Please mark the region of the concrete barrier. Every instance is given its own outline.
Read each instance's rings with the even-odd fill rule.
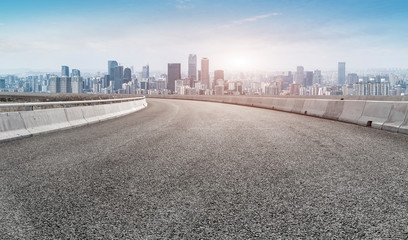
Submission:
[[[92,123],[102,121],[110,118],[110,117],[106,112],[105,107],[102,105],[96,105],[94,106],[90,106],[82,107],[82,110],[84,117],[88,123]]]
[[[343,110],[341,114],[338,119],[340,121],[351,123],[358,124],[358,120],[359,120],[363,113],[366,102],[367,101],[351,100],[349,101],[345,101],[343,106]]]
[[[135,112],[147,106],[146,98],[141,100],[131,101],[120,103],[68,108],[58,108],[28,111],[16,112],[0,113],[0,142],[7,141],[24,137],[70,128],[85,125],[91,123],[109,119]]]
[[[323,115],[323,119],[324,118],[335,120],[338,120],[341,115],[343,112],[343,110],[345,102],[340,100],[341,101],[329,101],[327,105],[326,111]]]
[[[19,112],[10,112],[8,113],[0,113],[0,142],[7,140],[19,139],[24,137],[31,136],[31,134],[26,128],[23,120]]]
[[[381,129],[384,123],[386,122],[390,115],[391,110],[393,106],[393,102],[386,102],[370,101],[366,101],[366,104],[363,111],[362,115],[358,121],[358,124],[361,125],[366,126],[370,126],[374,128]]]
[[[306,99],[304,103],[304,105],[302,111],[303,114],[318,117],[323,117],[327,109],[328,101],[326,100],[314,100]]]
[[[396,132],[398,132],[401,126],[403,125],[408,113],[408,103],[406,102],[394,102],[391,112],[387,121],[383,124],[382,129],[389,131]]]
[[[64,109],[68,121],[71,126],[80,126],[88,124],[89,123],[85,120],[81,107],[71,107],[73,108],[68,108]]]
[[[69,123],[63,108],[59,108],[55,109],[50,109],[31,111],[26,111],[20,112],[22,118],[24,122],[26,129],[32,134],[48,133],[60,129],[66,129],[71,127],[70,123]]]
[[[302,99],[294,99],[293,107],[291,111],[291,112],[301,114],[305,114],[303,110],[305,103],[308,100]]]

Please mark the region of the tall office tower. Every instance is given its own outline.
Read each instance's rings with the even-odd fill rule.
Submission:
[[[189,55],[188,64],[188,77],[190,80],[190,87],[194,87],[193,84],[195,83],[193,82],[197,80],[197,56],[195,54],[191,54]]]
[[[123,66],[118,66],[114,68],[114,76],[113,80],[114,84],[114,90],[117,90],[122,88],[123,80]]]
[[[296,84],[303,84],[304,82],[303,83],[304,79],[304,70],[303,66],[297,66],[296,79]]]
[[[118,65],[117,61],[113,60],[109,60],[108,63],[108,73],[109,77],[108,86],[110,85],[110,81],[113,81],[114,77],[114,70]]]
[[[80,76],[80,70],[76,69],[72,69],[71,77],[79,76],[78,77]]]
[[[216,84],[217,80],[222,79],[220,80],[225,80],[224,77],[224,71],[222,70],[215,70],[214,72],[214,76],[213,87],[215,90],[215,86],[218,84]]]
[[[314,75],[312,71],[307,71],[305,72],[304,85],[306,87],[308,87],[313,85],[313,77]]]
[[[61,78],[56,76],[51,76],[49,80],[49,84],[48,88],[50,93],[60,93],[61,91]]]
[[[149,76],[149,65],[145,65],[147,66],[143,66],[142,73],[142,78],[149,78],[150,74]]]
[[[72,93],[71,78],[67,76],[63,76],[62,78],[61,76],[60,85],[60,92],[63,93]]]
[[[124,71],[123,82],[126,83],[130,82],[131,80],[131,69],[129,68],[125,68]]]
[[[198,70],[198,79],[197,79],[200,83],[201,81],[201,70]]]
[[[69,67],[67,66],[62,66],[61,69],[61,77],[65,77],[63,76],[69,77]]]
[[[83,93],[83,81],[82,77],[78,76],[74,76],[73,78],[72,76],[71,85],[72,93]]]
[[[2,78],[0,80],[0,89],[5,89],[6,87],[6,80]]]
[[[359,80],[359,78],[357,74],[355,73],[351,73],[347,75],[347,80],[346,84],[357,84]]]
[[[181,79],[181,64],[179,63],[169,63],[168,66],[168,80],[167,87],[173,94],[175,91],[175,81]]]
[[[343,62],[339,62],[338,65],[338,85],[344,85],[345,83],[346,77],[345,68],[345,64],[347,63]]]
[[[321,85],[322,83],[322,79],[321,70],[315,70],[313,74],[313,84],[317,84]]]
[[[207,58],[202,58],[201,61],[201,83],[205,85],[206,89],[209,89],[211,87],[210,84],[209,66],[209,59]]]

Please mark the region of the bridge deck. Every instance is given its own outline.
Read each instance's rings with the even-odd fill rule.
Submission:
[[[28,238],[144,238],[184,238],[188,239],[207,238],[293,238],[297,237],[328,238],[335,236],[339,238],[406,238],[408,234],[408,136],[340,122],[263,109],[215,103],[177,100],[149,99],[147,109],[122,118],[78,128],[0,144],[0,231],[3,237]]]

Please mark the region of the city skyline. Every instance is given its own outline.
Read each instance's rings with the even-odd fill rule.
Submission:
[[[105,69],[107,59],[121,59],[120,65],[133,66],[138,69],[148,63],[155,70],[165,70],[168,62],[181,62],[183,72],[187,71],[188,61],[184,55],[196,52],[197,58],[208,57],[211,61],[211,69],[240,70],[255,70],[270,71],[284,69],[293,69],[300,65],[310,69],[334,70],[339,61],[347,62],[348,66],[359,69],[405,67],[408,60],[408,48],[405,44],[408,34],[403,30],[408,18],[408,3],[399,0],[385,1],[346,1],[338,2],[312,1],[251,1],[247,0],[229,1],[169,0],[151,2],[137,1],[71,1],[59,2],[42,0],[33,2],[4,0],[2,4],[3,14],[0,18],[0,71],[16,69],[44,70],[48,71],[62,65],[66,65],[87,71],[100,71]]]

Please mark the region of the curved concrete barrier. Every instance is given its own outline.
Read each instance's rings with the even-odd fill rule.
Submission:
[[[19,112],[11,112],[7,113],[0,113],[0,141],[17,139],[29,136],[31,136],[31,133],[26,129],[25,124]]]
[[[100,105],[75,107],[69,108],[58,108],[28,111],[16,112],[0,113],[0,142],[7,141],[39,134],[41,134],[69,128],[81,126],[91,123],[97,122],[110,119],[132,113],[142,109],[148,105],[145,98],[137,100],[119,103],[115,103]]]
[[[392,101],[388,98],[376,98],[375,102],[364,96],[348,96],[349,100],[340,100],[338,96],[330,96],[326,99],[322,98],[318,99],[314,99],[310,96],[305,98],[295,97],[264,97],[224,96],[174,96],[170,95],[159,98],[182,99],[221,102],[235,104],[260,107],[295,113],[297,113],[350,123],[382,129],[390,131],[404,133],[408,134],[408,102],[404,101]]]
[[[370,101],[366,101],[366,102],[363,113],[358,121],[359,126],[360,125],[367,126],[371,126],[375,128],[381,129],[383,125],[388,119],[390,115],[392,107],[393,107],[393,102],[386,102]]]
[[[65,112],[63,108],[58,108],[56,109],[48,109],[32,111],[28,111],[20,112],[21,116],[28,131],[33,134],[46,133],[54,131],[59,129],[63,129],[70,128],[71,126],[66,116]]]
[[[396,132],[398,132],[401,126],[403,125],[408,113],[408,103],[396,102],[394,102],[389,117],[385,123],[383,124],[382,129],[389,131]]]

